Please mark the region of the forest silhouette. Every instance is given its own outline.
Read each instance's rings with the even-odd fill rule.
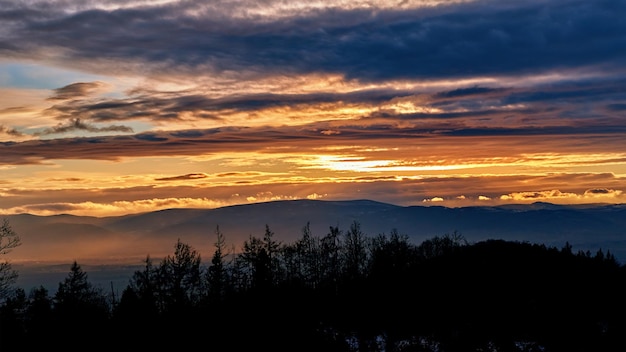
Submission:
[[[261,236],[250,235],[238,251],[229,245],[219,226],[206,234],[215,238],[215,250],[207,262],[191,245],[178,240],[171,255],[156,261],[147,254],[142,269],[135,271],[121,294],[92,284],[78,262],[74,262],[53,296],[44,286],[34,287],[28,293],[19,287],[7,292],[0,306],[0,351],[52,350],[149,350],[256,351],[279,350],[306,351],[626,351],[626,266],[619,263],[610,252],[573,251],[568,242],[561,249],[533,243],[493,239],[469,243],[457,232],[434,237],[417,244],[396,230],[374,236],[367,235],[356,220],[347,230],[330,226],[327,235],[313,236],[308,223],[303,226],[299,239],[291,243],[278,242],[268,224]]]

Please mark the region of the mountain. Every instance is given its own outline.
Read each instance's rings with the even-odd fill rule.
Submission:
[[[480,206],[453,208],[437,206],[400,206],[367,200],[335,201],[311,200],[290,200],[230,206],[213,209],[171,209],[145,213],[103,218],[70,215],[40,216],[25,214],[5,216],[22,240],[22,245],[8,254],[7,258],[16,264],[35,263],[70,263],[74,260],[85,265],[116,265],[120,266],[139,265],[149,254],[156,262],[171,254],[178,239],[189,244],[199,251],[207,263],[214,251],[215,234],[217,227],[224,234],[228,245],[236,252],[250,236],[263,237],[266,224],[275,235],[274,239],[290,244],[301,237],[303,227],[309,223],[313,236],[325,236],[333,225],[346,232],[354,222],[358,222],[363,232],[370,237],[389,233],[394,229],[407,236],[416,244],[432,237],[455,233],[462,235],[470,243],[488,239],[500,239],[543,244],[561,249],[568,241],[574,251],[590,251],[593,255],[600,249],[611,252],[620,263],[626,263],[626,205],[591,204],[570,206],[540,203],[485,207]]]
[[[145,213],[103,218],[70,215],[40,216],[25,214],[6,216],[14,230],[21,236],[23,244],[11,254],[13,260],[70,260],[79,258],[85,260],[109,259],[166,255],[170,253],[177,239],[191,244],[207,257],[211,255],[217,227],[225,236],[228,243],[239,249],[242,243],[251,236],[262,237],[266,224],[278,240],[288,243],[300,238],[304,226],[308,223],[314,236],[324,236],[332,225],[346,232],[355,221],[361,225],[361,230],[370,237],[396,230],[417,243],[429,238],[455,232],[462,235],[470,242],[493,238],[545,244],[561,248],[567,241],[577,250],[610,250],[620,261],[626,261],[626,205],[578,205],[572,206],[541,203],[487,207],[471,207],[449,208],[437,206],[400,206],[367,200],[337,201],[307,200],[288,200],[230,206],[213,209],[171,209]]]

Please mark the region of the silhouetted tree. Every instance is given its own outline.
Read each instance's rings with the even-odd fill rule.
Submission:
[[[54,349],[67,344],[63,332],[69,330],[73,331],[76,336],[76,342],[70,345],[67,349],[86,349],[85,343],[90,343],[99,336],[106,335],[108,331],[108,321],[110,317],[110,308],[106,296],[101,289],[93,286],[88,280],[87,274],[75,260],[66,279],[60,283],[53,299],[53,311],[56,322],[54,326],[56,339],[53,343]],[[99,346],[105,348],[107,341],[102,341]]]
[[[342,238],[342,231],[337,227],[330,226],[328,234],[320,239],[320,258],[319,256],[322,285],[325,288],[329,288],[332,293],[336,295],[341,272],[342,262],[341,254],[342,248],[341,240]]]
[[[211,263],[206,272],[206,278],[209,300],[213,302],[217,302],[221,301],[226,293],[229,280],[225,261],[225,257],[227,254],[225,251],[226,245],[224,235],[220,230],[218,225],[215,232],[216,236],[215,249],[211,262]]]
[[[266,223],[263,239],[263,248],[267,257],[267,262],[266,260],[268,279],[269,285],[272,286],[276,284],[276,280],[280,277],[280,259],[276,256],[278,256],[281,243],[273,238],[275,234]]]
[[[410,243],[408,235],[400,235],[396,229],[392,229],[388,237],[384,233],[372,239],[370,267],[369,273],[377,278],[387,278],[391,279],[404,277],[409,270],[416,264],[417,252],[415,246]]]
[[[329,234],[319,239],[313,236],[308,222],[302,229],[302,237],[293,243],[281,245],[267,225],[262,238],[250,236],[231,263],[225,263],[225,238],[217,226],[215,253],[205,273],[199,253],[178,239],[174,254],[165,258],[157,268],[147,255],[144,269],[134,273],[118,304],[111,309],[104,293],[90,284],[85,273],[75,261],[52,300],[43,287],[32,290],[27,299],[23,289],[13,290],[4,304],[0,304],[0,347],[2,351],[75,349],[88,350],[123,348],[131,350],[196,350],[201,347],[221,351],[261,350],[362,351],[390,352],[411,351],[626,351],[623,333],[626,329],[626,266],[619,265],[611,253],[598,250],[593,257],[589,251],[574,255],[568,245],[562,250],[544,245],[487,239],[470,245],[457,233],[433,237],[416,246],[394,228],[390,233],[368,238],[355,220],[346,233],[331,225]],[[198,300],[199,295],[221,293],[208,300]],[[242,338],[225,339],[235,329]]]
[[[269,265],[268,260],[269,258],[266,252],[261,239],[252,235],[250,235],[248,240],[245,240],[243,244],[243,249],[241,253],[237,255],[238,260],[236,263],[236,268],[238,272],[237,276],[241,282],[241,287],[244,289],[257,288],[267,286],[269,279]]]
[[[162,261],[157,270],[159,299],[161,300],[162,306],[165,310],[180,310],[185,309],[198,302],[201,293],[202,275],[200,266],[201,262],[200,254],[188,244],[183,243],[179,238],[175,245],[175,250],[173,255],[169,255]]]
[[[136,270],[131,277],[127,286],[123,291],[119,302],[115,308],[115,315],[122,323],[131,321],[133,326],[140,327],[144,321],[146,322],[153,321],[158,315],[163,308],[158,301],[158,276],[157,269],[153,264],[151,257],[147,255],[144,261],[145,265],[143,270]]]
[[[75,260],[70,268],[70,272],[63,282],[59,284],[58,289],[54,297],[54,301],[55,309],[60,310],[74,310],[75,307],[79,307],[91,305],[103,307],[106,307],[106,298],[100,289],[96,288],[89,282],[87,273],[83,271],[80,265]]]
[[[29,303],[26,312],[25,324],[27,337],[25,342],[34,349],[41,350],[45,349],[47,343],[53,338],[50,334],[50,327],[54,322],[54,318],[52,309],[53,303],[52,299],[49,295],[49,291],[44,286],[40,286],[31,290],[29,294]]]
[[[27,301],[25,291],[21,288],[17,288],[9,295],[8,295],[0,308],[0,350],[7,351],[20,350],[26,336],[25,333],[25,316],[24,314],[27,308]]]
[[[265,291],[270,288],[275,284],[275,280],[278,276],[280,268],[280,261],[277,256],[281,244],[273,239],[274,233],[266,224],[263,239],[250,235],[248,240],[244,241],[242,253],[238,255],[241,265],[240,270],[244,270],[243,275],[249,279],[249,287],[256,290]]]
[[[285,244],[280,249],[280,255],[282,259],[282,265],[284,273],[283,279],[284,283],[294,286],[304,286],[305,284],[303,276],[303,265],[301,255],[298,251],[297,245]]]
[[[145,265],[143,270],[136,270],[129,281],[129,288],[140,302],[144,312],[153,311],[158,311],[157,300],[157,290],[158,280],[157,276],[158,274],[157,269],[154,265],[150,255],[147,255],[144,261]]]
[[[451,253],[462,246],[467,245],[467,242],[464,237],[455,231],[451,234],[446,234],[442,236],[436,236],[430,239],[423,241],[417,248],[418,255],[425,259],[432,258]]]
[[[571,244],[567,241],[564,246],[561,250],[562,253],[570,255],[572,254],[572,248]]]
[[[343,247],[343,253],[344,273],[348,281],[362,278],[365,273],[368,259],[367,254],[367,250],[368,244],[366,235],[362,232],[361,227],[359,222],[353,221],[348,231],[344,234]]]
[[[19,273],[13,269],[11,263],[7,260],[0,262],[0,304],[11,294],[12,287],[15,283],[18,277]],[[9,223],[8,219],[5,218],[0,225],[0,255],[8,254],[11,250],[21,245],[21,240],[19,236],[12,228]]]
[[[318,286],[321,279],[320,254],[319,240],[312,235],[309,221],[302,229],[302,235],[300,239],[295,242],[292,246],[284,246],[282,254],[289,254],[289,250],[285,250],[286,247],[292,249],[293,257],[291,261],[292,270],[297,277],[298,281],[312,288],[314,288]]]

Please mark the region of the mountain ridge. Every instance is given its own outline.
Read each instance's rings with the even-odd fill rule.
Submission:
[[[299,238],[303,227],[308,224],[314,236],[324,236],[332,225],[346,232],[354,221],[358,222],[363,232],[371,237],[395,230],[417,242],[456,231],[470,241],[498,238],[532,242],[561,247],[568,241],[575,248],[594,250],[609,250],[621,260],[626,260],[626,205],[594,204],[569,206],[542,202],[493,206],[470,206],[466,207],[424,206],[420,205],[402,206],[366,199],[332,201],[328,200],[284,200],[234,205],[210,209],[198,208],[175,208],[120,216],[102,217],[65,215],[42,216],[29,214],[5,215],[14,229],[22,238],[23,246],[15,249],[13,259],[53,259],[45,249],[62,247],[64,242],[72,237],[73,256],[87,260],[98,253],[97,248],[84,253],[77,242],[84,238],[85,246],[101,246],[103,257],[161,255],[168,253],[178,238],[200,248],[206,256],[211,254],[216,231],[218,227],[232,246],[237,248],[251,236],[262,237],[266,224],[282,242],[290,242]]]
[[[262,237],[267,225],[277,241],[288,244],[301,238],[303,229],[308,223],[312,236],[319,237],[326,235],[332,226],[346,233],[354,221],[358,222],[363,233],[370,238],[396,230],[416,244],[433,237],[456,233],[462,235],[469,243],[495,239],[544,244],[551,247],[563,248],[568,242],[574,251],[589,251],[594,256],[597,250],[609,251],[621,263],[626,263],[626,205],[604,205],[566,206],[541,203],[499,206],[478,206],[451,208],[440,206],[401,206],[369,200],[282,200],[209,209],[197,208],[174,208],[150,212],[107,217],[96,217],[68,215],[40,216],[29,214],[6,215],[12,228],[20,235],[23,244],[5,256],[19,272],[18,285],[26,290],[42,285],[53,293],[66,275],[73,260],[85,267],[93,283],[106,288],[113,286],[122,291],[135,270],[141,270],[148,255],[156,263],[172,253],[178,239],[196,248],[205,264],[213,254],[217,228],[224,234],[229,253],[236,253],[251,236]]]

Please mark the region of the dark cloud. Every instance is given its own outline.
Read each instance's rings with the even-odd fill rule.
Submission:
[[[626,146],[624,121],[626,42],[625,2],[612,0],[484,1],[444,5],[426,9],[360,9],[322,8],[276,18],[234,13],[229,2],[181,1],[163,5],[144,4],[110,11],[102,9],[113,0],[94,6],[88,2],[7,0],[1,8],[0,56],[9,60],[29,59],[89,72],[147,77],[147,87],[153,78],[171,79],[189,86],[211,83],[195,81],[198,76],[217,80],[217,87],[202,86],[204,92],[225,88],[213,95],[192,90],[163,92],[135,88],[122,97],[92,97],[101,87],[100,82],[79,82],[56,89],[49,99],[55,104],[44,112],[61,123],[35,134],[39,136],[75,132],[82,134],[111,132],[114,136],[0,143],[0,164],[35,164],[57,159],[115,160],[126,157],[201,155],[235,152],[302,153],[318,151],[322,147],[351,148],[356,145],[383,150],[397,148],[410,166],[418,153],[434,160],[459,160],[483,147],[481,157],[525,157],[521,154],[583,152],[607,153],[606,157],[580,163],[621,163]],[[299,108],[324,110],[326,104],[353,104],[361,106],[335,120],[330,110],[325,120],[296,127],[224,127],[206,130],[156,131],[125,135],[133,131],[121,122],[139,119],[163,126],[170,120],[179,120],[210,119],[226,125],[230,114],[244,112],[254,119],[268,109],[289,108],[295,117]],[[345,78],[345,89],[366,87],[357,83],[411,80],[424,88],[368,89],[334,94],[332,86],[311,93],[291,94],[278,90],[261,93],[231,92],[238,87],[227,88],[228,78],[247,88],[245,80],[280,75],[280,80],[303,73],[323,77],[328,72]],[[160,181],[187,180],[203,177],[196,173],[156,179]],[[268,2],[234,2],[242,6],[264,7]],[[16,135],[16,130],[0,126],[0,133]],[[464,83],[454,86],[455,78],[471,78]],[[450,88],[432,88],[429,83],[444,84]]]
[[[611,111],[621,112],[622,111],[626,111],[626,103],[614,103],[616,104],[611,104],[607,105],[607,109],[608,109]]]
[[[321,146],[352,146],[365,144],[380,147],[397,147],[399,142],[403,147],[418,146],[429,149],[436,158],[458,158],[460,153],[475,152],[482,141],[488,141],[482,153],[510,155],[516,151],[533,152],[553,152],[555,148],[577,152],[582,148],[586,152],[623,152],[626,142],[623,137],[626,132],[626,127],[585,125],[565,128],[559,126],[530,128],[467,128],[463,124],[435,125],[430,128],[420,125],[413,127],[399,128],[394,124],[357,125],[347,121],[345,125],[332,127],[340,133],[328,135],[319,132],[329,130],[328,123],[311,124],[307,126],[259,127],[227,127],[204,130],[165,132],[148,132],[132,135],[105,136],[85,138],[67,138],[63,139],[0,143],[0,164],[34,164],[56,159],[79,159],[114,160],[126,157],[171,156],[213,154],[233,152],[267,152],[275,151],[301,153],[318,150]],[[508,147],[501,146],[497,151],[492,148],[496,139]],[[452,153],[443,157],[438,153]],[[508,138],[511,136],[519,136],[525,138]],[[566,138],[554,138],[559,135]]]
[[[3,125],[0,125],[0,134],[4,134],[15,137],[20,137],[25,135],[15,129],[7,127]]]
[[[626,10],[626,2],[610,0],[584,1],[578,0],[518,2],[479,1],[441,6],[434,9],[398,10],[394,9],[346,10],[331,8],[305,12],[297,16],[282,18],[227,17],[225,11],[199,11],[197,16],[189,8],[194,2],[181,2],[164,6],[146,6],[110,11],[93,9],[81,11],[64,11],[59,2],[56,9],[38,8],[34,5],[8,6],[0,11],[0,18],[11,18],[0,39],[0,52],[7,57],[49,56],[52,51],[60,52],[65,62],[88,67],[104,64],[111,70],[127,70],[139,63],[142,70],[172,70],[191,73],[234,72],[261,75],[276,73],[308,73],[327,72],[344,74],[349,78],[364,80],[501,75],[594,67],[621,69],[626,58],[626,23],[622,17]]]
[[[613,193],[616,191],[603,188],[599,188],[601,189],[590,189],[585,191],[585,195],[592,194],[608,194]]]
[[[59,124],[54,127],[46,129],[44,131],[35,133],[35,135],[40,136],[48,135],[53,134],[60,134],[74,131],[99,132],[122,132],[126,133],[133,132],[132,128],[126,126],[114,125],[102,127],[97,127],[82,121],[78,118],[73,118],[66,124]]]
[[[303,107],[310,106],[315,107],[321,104],[339,102],[346,104],[379,104],[398,97],[409,96],[415,92],[403,90],[394,90],[372,89],[360,91],[344,93],[283,94],[277,93],[253,94],[244,94],[232,95],[220,98],[215,98],[205,95],[178,93],[147,93],[122,99],[101,100],[97,102],[83,101],[73,101],[66,103],[56,104],[48,109],[48,113],[60,119],[71,118],[79,118],[103,122],[147,118],[155,120],[166,120],[177,119],[181,116],[190,113],[197,118],[216,120],[222,120],[219,114],[256,111],[276,107]]]
[[[87,96],[93,93],[101,87],[102,87],[103,83],[99,82],[90,82],[84,83],[80,82],[78,83],[74,83],[54,90],[54,95],[53,95],[47,99],[52,100],[66,100],[80,98]]]
[[[614,78],[609,78],[601,80],[595,80],[575,82],[570,81],[553,84],[549,86],[538,86],[532,89],[513,92],[504,99],[502,103],[507,104],[542,102],[554,103],[563,102],[590,102],[597,103],[603,101],[612,100],[623,101],[626,97],[624,93],[623,87],[626,87],[626,80],[619,76]]]
[[[167,141],[170,139],[167,137],[160,136],[154,133],[142,133],[134,136],[134,138],[135,138],[142,141],[155,142],[162,142]]]
[[[441,135],[458,136],[464,136],[468,137],[473,136],[528,136],[534,135],[553,136],[558,136],[594,134],[617,134],[626,133],[626,126],[618,125],[614,126],[581,126],[577,127],[571,126],[552,126],[532,127],[504,128],[500,127],[488,128],[462,128],[446,131],[440,131]]]
[[[172,181],[189,180],[202,179],[207,177],[207,175],[203,173],[191,173],[191,174],[169,177],[160,178],[156,178],[155,181]]]
[[[471,96],[479,95],[483,95],[496,92],[502,92],[503,89],[499,88],[493,88],[474,86],[469,88],[459,88],[454,90],[443,92],[438,93],[434,96],[437,98],[453,98]]]
[[[69,177],[71,178],[53,178],[47,179],[47,181],[60,182],[79,182],[86,181],[85,179],[81,178]]]
[[[503,76],[536,75],[557,71],[566,73],[549,84],[533,83],[501,87],[494,83],[465,86],[438,92],[403,89],[367,89],[345,93],[316,92],[307,94],[289,94],[281,92],[227,94],[219,97],[194,93],[190,91],[162,92],[134,89],[124,98],[84,99],[101,87],[101,82],[78,82],[56,89],[50,99],[56,103],[45,112],[63,122],[38,134],[43,135],[73,131],[94,132],[133,132],[129,127],[118,125],[99,127],[93,124],[140,119],[162,122],[179,119],[208,119],[226,123],[230,114],[240,112],[260,113],[269,108],[320,108],[326,103],[359,104],[378,110],[357,123],[380,119],[384,125],[368,127],[368,133],[390,133],[392,123],[415,123],[418,119],[460,120],[433,132],[431,126],[411,133],[420,134],[461,136],[538,135],[623,131],[620,112],[624,111],[625,93],[626,23],[621,17],[626,11],[626,2],[606,0],[590,1],[574,0],[507,2],[480,1],[409,10],[404,8],[362,9],[320,8],[278,18],[232,15],[248,5],[258,9],[268,3],[182,1],[163,5],[146,4],[108,11],[88,3],[7,1],[0,10],[0,17],[8,22],[0,37],[0,54],[9,58],[41,58],[74,68],[93,70],[97,72],[151,75],[186,74],[193,76],[220,77],[221,72],[242,79],[275,75],[334,73],[362,81],[383,81],[393,79],[445,79]],[[208,132],[181,131],[166,137],[160,134],[139,134],[134,139],[155,142],[173,142],[186,138],[200,138]],[[365,131],[320,124],[314,126],[327,134],[347,138],[360,136]],[[425,112],[400,112],[388,107],[399,97],[413,103]],[[291,134],[280,134],[275,137],[282,141],[294,138]],[[401,130],[393,135],[406,136],[408,130]],[[563,119],[561,124],[550,122],[557,118]],[[585,78],[590,71],[596,79]],[[543,129],[534,127],[540,123],[546,124]],[[575,122],[584,117],[588,122]],[[497,126],[487,124],[497,120]]]
[[[511,88],[472,86],[431,94],[414,89],[366,89],[343,93],[318,92],[297,94],[282,94],[278,92],[258,94],[236,94],[215,98],[208,95],[192,94],[188,92],[154,92],[137,90],[131,95],[125,98],[108,99],[102,98],[95,102],[88,100],[74,100],[58,103],[47,109],[47,113],[60,120],[72,120],[105,122],[141,119],[159,121],[195,119],[205,119],[225,123],[231,114],[239,112],[262,114],[266,108],[288,108],[292,111],[309,108],[323,110],[325,104],[355,104],[378,110],[363,118],[377,118],[407,120],[419,119],[505,118],[509,119],[544,121],[559,117],[567,124],[567,119],[596,119],[609,118],[614,119],[609,125],[620,124],[618,114],[626,96],[622,88],[626,85],[626,81],[619,77],[583,81],[566,81],[529,87]],[[412,103],[424,112],[396,112],[392,106],[398,103]]]
[[[196,138],[201,137],[204,135],[203,131],[195,130],[187,130],[185,131],[176,131],[172,132],[172,136],[176,137],[187,138]]]
[[[262,174],[258,172],[226,172],[224,173],[220,173],[215,175],[215,176],[220,177],[242,177],[259,176]]]
[[[208,153],[217,153],[227,151],[246,151],[260,150],[272,145],[294,145],[298,142],[308,142],[317,146],[320,139],[326,138],[315,131],[298,130],[293,128],[240,128],[231,127],[207,130],[199,130],[192,133],[170,132],[150,132],[142,133],[131,136],[106,136],[86,138],[71,138],[48,140],[28,141],[23,143],[9,142],[0,143],[0,163],[13,164],[34,164],[53,159],[80,159],[115,160],[124,157],[155,156],[196,155]]]

